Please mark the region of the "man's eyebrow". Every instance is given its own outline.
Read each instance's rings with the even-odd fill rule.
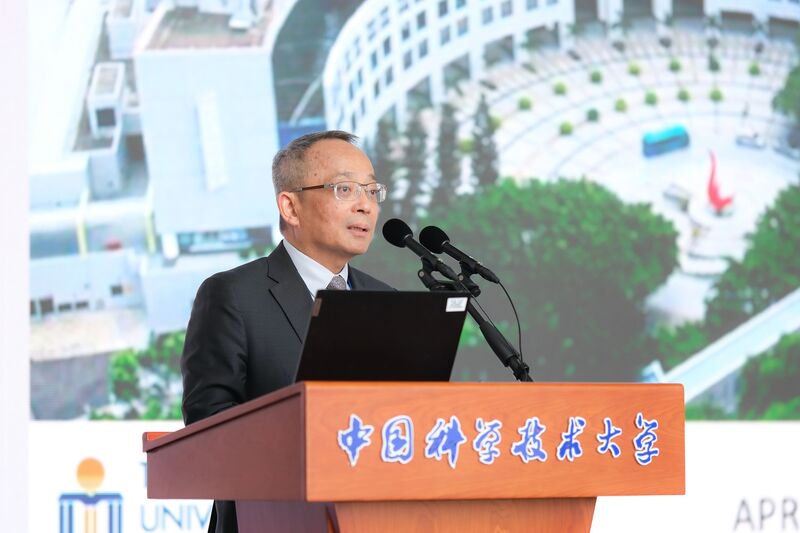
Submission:
[[[354,178],[354,173],[349,171],[345,171],[341,172],[338,172],[335,176],[334,174],[333,179],[339,178],[340,177],[344,177],[352,179]],[[373,174],[368,174],[368,177],[373,179],[371,180],[375,181],[378,178]]]

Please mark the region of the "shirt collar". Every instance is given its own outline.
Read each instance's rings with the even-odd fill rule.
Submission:
[[[283,241],[286,250],[313,298],[319,290],[325,289],[335,275],[340,275],[347,281],[349,289],[349,265],[346,263],[340,273],[333,273],[323,265],[303,253],[285,239]]]

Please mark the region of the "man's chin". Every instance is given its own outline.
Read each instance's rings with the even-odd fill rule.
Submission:
[[[348,251],[350,255],[355,256],[362,255],[367,252],[372,241],[371,237],[362,242],[353,243],[349,248]]]

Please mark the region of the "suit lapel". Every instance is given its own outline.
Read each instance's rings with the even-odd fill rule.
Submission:
[[[312,300],[307,287],[297,271],[282,242],[278,246],[268,257],[268,276],[277,283],[270,288],[270,292],[285,314],[301,343],[303,342],[307,331],[308,322],[312,307]]]

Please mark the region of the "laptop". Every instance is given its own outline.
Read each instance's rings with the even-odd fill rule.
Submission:
[[[316,295],[304,344],[294,382],[315,380],[328,381],[449,381],[466,312],[468,297],[467,292],[421,292],[321,290]]]

